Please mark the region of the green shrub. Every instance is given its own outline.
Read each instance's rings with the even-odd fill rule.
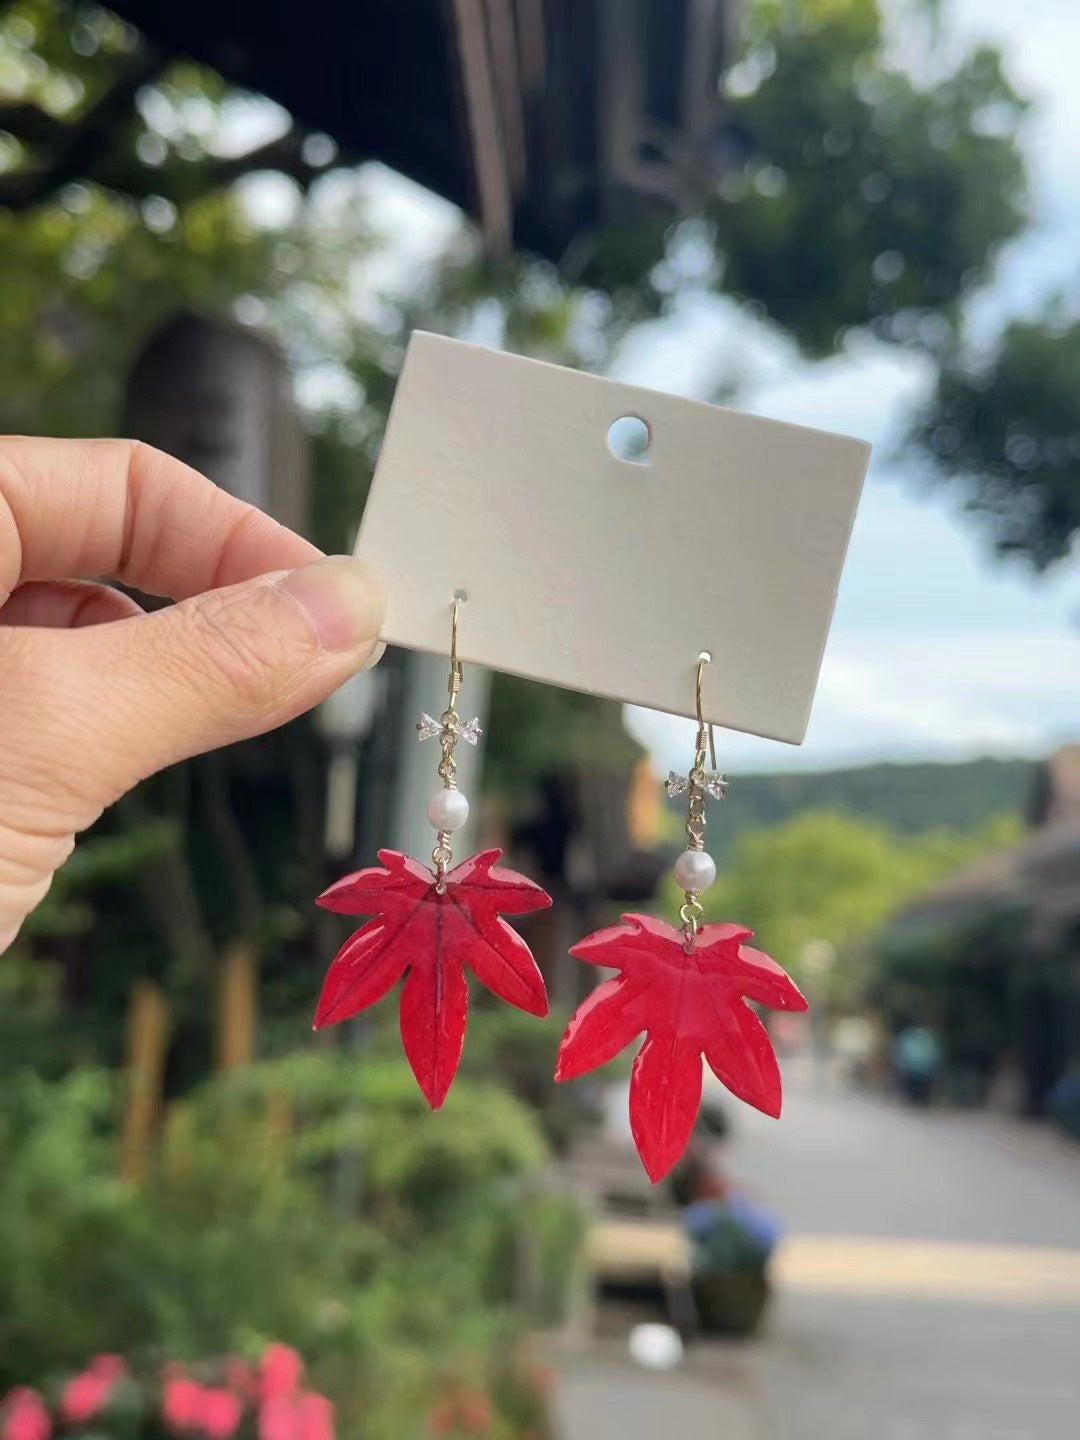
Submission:
[[[219,1138],[196,1134],[181,1115],[172,1125],[154,1174],[141,1190],[125,1186],[116,1177],[116,1087],[100,1072],[83,1071],[53,1085],[25,1075],[0,1091],[0,1141],[5,1159],[0,1186],[0,1387],[80,1364],[87,1355],[101,1350],[189,1358],[261,1337],[310,1344],[319,1337],[345,1240],[355,1272],[376,1247],[363,1245],[363,1227],[327,1232],[315,1191],[275,1165],[263,1134],[233,1131],[224,1145]],[[328,1254],[327,1233],[336,1235],[335,1254]]]
[[[463,1206],[474,1205],[501,1184],[536,1171],[546,1162],[548,1150],[537,1118],[502,1087],[489,1080],[460,1076],[439,1113],[431,1112],[401,1056],[365,1055],[361,1060],[340,1051],[320,1051],[256,1066],[200,1088],[185,1105],[199,1131],[220,1136],[231,1126],[258,1127],[259,1117],[277,1113],[276,1163],[322,1189],[326,1200],[340,1206],[345,1197],[340,1181],[343,1167],[355,1174],[352,1201],[393,1237],[410,1238],[442,1227]]]
[[[337,1401],[344,1426],[371,1440],[421,1433],[450,1373],[486,1394],[525,1325],[558,1316],[581,1224],[575,1207],[541,1187],[548,1150],[534,1114],[493,1082],[462,1075],[439,1116],[430,1115],[403,1062],[317,1052],[247,1069],[206,1085],[172,1108],[147,1181],[137,1189],[117,1180],[118,1089],[101,1072],[77,1072],[57,1084],[22,1075],[0,1090],[0,1214],[0,1387],[45,1381],[105,1349],[144,1365],[234,1351],[253,1354],[269,1339],[285,1340],[310,1357],[312,1382]]]
[[[0,1086],[0,1215],[0,1391],[58,1367],[75,1367],[88,1355],[104,1348],[122,1350],[152,1328],[152,1300],[143,1272],[137,1221],[137,1199],[117,1181],[113,1127],[117,1095],[106,1076],[87,1070],[54,1085],[28,1075]]]
[[[477,1008],[470,1019],[470,1030],[462,1066],[464,1074],[496,1077],[536,1113],[552,1148],[561,1154],[575,1136],[594,1124],[598,1114],[587,1104],[587,1087],[554,1083],[555,1059],[566,1022],[566,1015],[556,1012],[541,1020],[502,1005],[491,1008]]]

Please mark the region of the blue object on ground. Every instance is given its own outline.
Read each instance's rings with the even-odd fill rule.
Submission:
[[[705,1242],[722,1226],[735,1226],[742,1230],[753,1243],[768,1253],[774,1248],[782,1233],[782,1226],[776,1217],[744,1194],[734,1191],[725,1201],[704,1200],[691,1203],[682,1213],[683,1225],[693,1240]]]

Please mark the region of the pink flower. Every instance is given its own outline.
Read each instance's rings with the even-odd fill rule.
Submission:
[[[265,1350],[260,1364],[259,1383],[260,1395],[265,1400],[295,1394],[303,1371],[303,1363],[298,1353],[292,1348],[282,1344],[272,1344]]]
[[[297,1440],[334,1440],[334,1407],[328,1399],[320,1394],[309,1392],[300,1396],[297,1405]]]
[[[65,1423],[76,1425],[83,1424],[95,1416],[106,1406],[114,1381],[107,1375],[99,1373],[90,1368],[69,1380],[64,1386],[60,1401],[60,1414]]]
[[[16,1387],[6,1395],[0,1406],[0,1440],[49,1440],[53,1428],[50,1416],[40,1393],[27,1387]]]
[[[105,1408],[116,1384],[126,1373],[126,1364],[121,1357],[114,1355],[99,1355],[92,1360],[88,1368],[68,1381],[63,1390],[60,1402],[60,1413],[65,1423],[77,1425],[83,1424],[97,1415]]]
[[[231,1440],[239,1426],[243,1409],[242,1400],[232,1391],[225,1388],[206,1388],[201,1395],[199,1426],[209,1440]]]
[[[179,1432],[194,1429],[199,1425],[202,1412],[203,1393],[201,1387],[178,1369],[168,1374],[162,1389],[162,1418],[166,1427],[175,1432]]]
[[[314,1392],[304,1392],[296,1394],[273,1396],[263,1401],[260,1407],[258,1419],[258,1440],[334,1440],[333,1405],[326,1397]]]
[[[258,1414],[258,1440],[299,1440],[297,1433],[297,1408],[294,1397],[290,1395],[270,1396],[262,1401]]]

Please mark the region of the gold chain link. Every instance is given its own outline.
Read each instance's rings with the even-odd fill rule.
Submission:
[[[691,850],[699,851],[704,848],[706,821],[705,796],[707,728],[704,723],[699,723],[693,765],[687,776],[688,808],[685,830]]]
[[[697,730],[693,765],[687,776],[687,816],[685,827],[689,850],[700,852],[705,847],[706,817],[706,759],[711,756],[713,771],[716,769],[715,748],[712,727],[706,723],[703,713],[702,690],[704,668],[711,658],[704,651],[698,658],[695,687]],[[698,933],[704,910],[693,891],[684,891],[684,902],[679,912],[683,927],[685,947],[688,952],[692,949]]]
[[[457,768],[453,752],[460,735],[460,722],[456,707],[456,698],[463,679],[463,668],[457,654],[459,617],[461,598],[455,595],[452,612],[450,670],[447,689],[449,704],[440,717],[441,728],[440,739],[441,756],[437,771],[446,789],[452,790],[457,788],[456,776]],[[440,895],[445,889],[446,872],[453,859],[451,831],[439,830],[431,858],[435,868],[436,888]]]
[[[453,752],[458,738],[458,715],[452,706],[440,715],[442,730],[440,739],[441,757],[437,772],[447,788],[455,788],[457,767]]]

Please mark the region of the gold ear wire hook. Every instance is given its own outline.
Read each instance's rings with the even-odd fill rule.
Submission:
[[[457,655],[459,619],[461,600],[460,595],[455,595],[452,607],[451,641],[450,660],[450,673],[448,685],[448,692],[452,707],[456,698],[458,690],[463,681],[463,666]]]
[[[717,769],[714,739],[714,731],[711,722],[707,725],[703,715],[703,677],[705,666],[711,662],[711,655],[707,652],[703,651],[699,653],[696,674],[696,713],[698,725],[701,730],[707,729],[711,767],[714,773]]]

